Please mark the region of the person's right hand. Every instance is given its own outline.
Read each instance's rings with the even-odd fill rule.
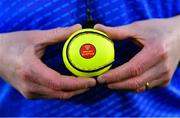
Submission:
[[[50,99],[67,99],[73,96],[87,91],[90,87],[95,86],[96,82],[93,78],[83,78],[70,76],[66,76],[62,75],[55,71],[49,68],[44,64],[42,63],[40,59],[44,53],[46,47],[55,43],[61,42],[68,38],[70,34],[82,27],[79,25],[74,26],[65,28],[58,28],[50,30],[45,30],[23,31],[10,33],[0,34],[0,75],[8,82],[20,92],[24,97],[31,99],[37,99],[41,98]]]

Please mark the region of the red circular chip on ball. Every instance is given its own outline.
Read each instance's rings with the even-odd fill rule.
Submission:
[[[88,59],[89,59],[95,56],[96,52],[96,49],[94,45],[87,43],[89,44],[85,44],[81,46],[80,50],[80,54],[83,58]]]

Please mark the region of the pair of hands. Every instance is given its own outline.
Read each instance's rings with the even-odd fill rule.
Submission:
[[[73,25],[75,26],[64,28],[58,28],[50,30],[45,30],[23,31],[4,34],[0,34],[0,75],[8,82],[20,92],[24,97],[31,99],[43,98],[50,99],[67,99],[71,97],[82,93],[88,90],[92,87],[96,85],[96,81],[92,78],[88,78],[69,76],[62,75],[59,73],[49,68],[44,64],[42,63],[40,59],[43,55],[46,47],[53,44],[64,41],[75,31],[81,29],[81,25]],[[128,62],[122,65],[117,68],[113,69],[102,75],[97,78],[98,82],[107,85],[109,89],[128,90],[132,90],[138,92],[144,91],[145,89],[144,85],[148,82],[151,88],[159,86],[166,86],[171,79],[173,74],[180,59],[180,37],[180,28],[176,24],[178,17],[168,19],[161,19],[142,21],[119,27],[108,27],[101,25],[97,24],[94,28],[102,31],[108,34],[109,37],[113,39],[123,40],[129,37],[133,38],[138,42],[143,45],[143,49]]]

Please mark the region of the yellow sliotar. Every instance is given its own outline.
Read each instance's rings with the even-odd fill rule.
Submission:
[[[93,29],[82,29],[78,31],[77,31],[71,35],[65,43],[63,49],[62,55],[64,63],[67,69],[73,73],[74,75],[84,77],[94,77],[102,74],[110,69],[115,59],[115,54],[114,45],[112,41],[110,40],[106,34],[100,31]]]

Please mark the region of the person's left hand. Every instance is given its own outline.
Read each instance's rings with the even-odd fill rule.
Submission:
[[[106,73],[98,77],[99,83],[105,83],[111,89],[126,90],[130,90],[138,92],[144,91],[147,87],[147,89],[155,87],[164,86],[168,84],[171,79],[180,59],[180,31],[180,27],[177,26],[178,18],[178,17],[167,19],[158,19],[142,21],[130,24],[130,25],[118,27],[107,27],[99,24],[95,26],[95,29],[100,30],[108,34],[109,37],[113,39],[123,40],[129,38],[127,37],[132,37],[136,41],[143,45],[143,49],[128,62],[122,65],[117,68],[113,69]]]

